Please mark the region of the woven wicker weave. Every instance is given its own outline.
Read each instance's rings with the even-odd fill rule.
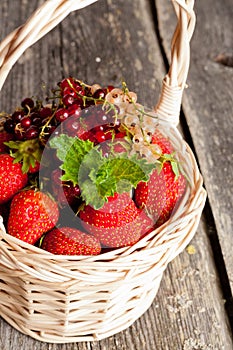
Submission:
[[[0,314],[7,322],[20,331],[42,341],[57,343],[100,340],[127,328],[148,309],[156,295],[164,271],[168,263],[182,251],[195,234],[206,198],[201,176],[194,157],[189,147],[184,141],[176,128],[178,123],[183,90],[185,86],[189,65],[189,44],[195,25],[195,16],[193,10],[194,0],[173,0],[178,22],[172,42],[172,59],[170,69],[164,80],[161,94],[156,110],[159,116],[161,127],[165,129],[178,153],[184,169],[190,180],[190,186],[175,213],[165,224],[149,234],[133,246],[118,249],[96,256],[56,256],[21,241],[7,234],[0,219]],[[0,66],[0,88],[1,88],[11,68],[24,51],[53,28],[71,12],[93,3],[96,0],[58,0],[56,1],[46,1],[32,16],[26,24],[17,29],[6,38],[0,46],[1,59]]]

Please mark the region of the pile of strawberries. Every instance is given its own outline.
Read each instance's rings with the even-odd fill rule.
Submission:
[[[106,250],[132,245],[153,230],[163,224],[169,219],[185,192],[187,182],[170,141],[159,129],[156,113],[148,110],[138,103],[136,93],[129,91],[124,82],[121,89],[110,86],[103,88],[96,84],[91,86],[71,77],[61,81],[44,103],[28,97],[22,101],[20,106],[9,115],[2,113],[0,137],[0,211],[7,233],[23,241],[55,254],[76,255],[97,255]]]

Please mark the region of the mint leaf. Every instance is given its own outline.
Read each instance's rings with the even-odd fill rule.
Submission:
[[[91,205],[96,209],[100,209],[107,200],[108,196],[113,196],[115,192],[121,193],[130,191],[133,187],[135,188],[140,181],[148,181],[150,172],[158,165],[147,163],[146,159],[139,159],[135,156],[128,158],[126,154],[121,154],[121,156],[117,157],[106,158],[102,156],[101,152],[96,149],[92,149],[83,159],[82,164],[80,165],[78,181],[83,199],[87,204]]]
[[[81,140],[77,138],[70,148],[67,152],[64,162],[61,167],[61,169],[65,172],[61,179],[64,181],[72,181],[74,185],[78,184],[79,169],[81,165],[85,155],[88,154],[93,147],[93,143],[92,142],[87,140],[88,141]]]
[[[96,185],[96,178],[97,172],[99,168],[106,160],[102,155],[100,151],[95,148],[93,148],[84,156],[80,165],[78,176],[78,180],[79,186],[81,190],[81,194],[83,199],[86,203],[92,205],[96,209],[101,208],[106,200],[99,192],[99,190]]]
[[[96,180],[96,169],[103,164],[106,159],[102,155],[96,148],[92,148],[89,153],[84,156],[82,163],[80,167],[79,176],[79,181],[80,183],[86,180],[89,177],[94,183]]]
[[[82,184],[81,188],[82,190],[82,197],[85,201],[86,204],[88,204],[92,205],[95,209],[99,209],[103,206],[106,201],[103,197],[102,198],[98,192],[97,188],[93,181],[89,179],[86,179]]]
[[[112,182],[113,187],[111,192],[114,192],[110,195],[113,195],[115,191],[120,192],[128,191],[133,187],[135,188],[140,181],[147,181],[149,173],[154,169],[155,165],[147,163],[145,159],[139,159],[135,157],[127,158],[124,157],[120,158],[114,158],[106,161],[99,169],[96,176],[96,184],[100,191],[103,196],[109,195],[109,186]]]
[[[85,141],[80,139],[76,137],[71,137],[64,134],[60,134],[62,135],[53,138],[50,142],[50,147],[57,149],[57,156],[62,162],[61,169],[65,171],[61,178],[62,181],[72,181],[74,185],[78,184],[79,169],[85,155],[89,153],[92,149],[94,145],[91,141],[87,140]]]
[[[49,142],[50,147],[55,149],[57,150],[56,154],[58,158],[62,161],[64,161],[68,152],[75,141],[76,139],[77,141],[77,137],[71,137],[65,134],[61,134],[61,135],[53,137]]]
[[[120,179],[117,183],[117,187],[116,192],[120,193],[129,192],[132,188],[132,187],[129,181],[122,179]]]

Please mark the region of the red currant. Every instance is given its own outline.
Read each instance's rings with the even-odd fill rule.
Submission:
[[[69,86],[74,84],[74,82],[73,78],[67,78],[65,79],[64,79],[58,84],[63,91],[66,87],[71,87]]]
[[[58,136],[61,134],[61,129],[55,126],[50,126],[50,129],[49,127],[47,132],[49,135]]]
[[[21,125],[23,129],[27,129],[31,126],[32,122],[31,118],[27,116],[26,116],[22,118],[20,122],[20,126]]]
[[[12,117],[13,122],[17,123],[21,121],[21,120],[24,116],[25,114],[23,110],[18,110],[20,111],[16,111],[12,114],[11,118]]]
[[[34,106],[34,101],[30,98],[25,98],[25,99],[21,101],[21,105],[23,108],[32,109]]]
[[[41,126],[42,122],[42,120],[39,113],[35,112],[34,112],[30,115],[32,122],[32,124],[36,126]]]
[[[37,127],[33,126],[32,126],[26,130],[25,133],[25,137],[27,140],[32,139],[34,139],[38,137],[39,135],[39,131]]]
[[[76,104],[72,104],[74,105],[69,106],[67,110],[69,115],[71,116],[75,116],[79,117],[81,113],[81,110],[80,105]]]
[[[80,139],[85,140],[89,140],[94,143],[96,143],[96,139],[94,134],[89,131],[85,132],[81,133],[83,134],[78,135]]]
[[[68,118],[69,116],[69,114],[67,110],[63,108],[61,108],[57,110],[55,114],[55,117],[58,122],[62,122]]]
[[[108,140],[112,139],[113,138],[113,134],[115,134],[114,130],[110,129],[106,131],[105,132],[105,139]]]
[[[83,90],[83,88],[79,82],[78,81],[74,81],[73,85],[75,90],[79,92],[82,90]]]
[[[92,131],[94,132],[92,133],[96,133],[100,131],[103,132],[106,128],[106,126],[104,125],[98,125],[94,127]]]
[[[98,89],[94,92],[93,97],[96,99],[104,99],[105,95],[106,95],[106,91],[103,89]]]
[[[77,91],[79,95],[84,96],[86,95],[86,91],[81,88],[83,87],[79,88],[78,87]]]
[[[115,87],[111,85],[108,85],[107,88],[107,92],[111,92]]]
[[[51,116],[52,114],[52,109],[49,107],[43,107],[40,111],[39,113],[41,118],[44,119]]]
[[[64,127],[65,129],[68,134],[68,135],[73,136],[74,136],[78,133],[76,132],[81,129],[80,122],[74,118],[73,117],[69,118],[66,122],[65,120]]]
[[[98,143],[104,142],[106,140],[106,136],[104,132],[102,131],[98,131],[95,135],[95,139],[96,139]]]
[[[77,96],[77,93],[74,91],[75,90],[70,87],[65,87],[63,91],[62,92],[63,96],[68,95],[75,97]]]
[[[15,133],[16,139],[22,141],[20,140],[24,140],[25,136],[25,133],[18,130],[15,130]]]
[[[115,134],[115,138],[124,138],[126,136],[126,132],[118,132]]]
[[[64,95],[62,99],[63,104],[66,106],[71,106],[75,101],[75,100],[74,96],[67,94],[69,95]]]
[[[9,133],[13,134],[15,129],[15,124],[11,118],[10,118],[6,120],[4,124],[4,130],[8,132]]]
[[[77,107],[78,105],[81,110],[84,106],[84,102],[82,98],[82,97],[77,96],[75,99],[74,103]]]
[[[74,199],[80,196],[81,192],[79,186],[77,185],[73,186],[72,184],[68,185],[64,184],[63,187],[63,189],[69,204],[72,204],[69,202],[73,202]]]

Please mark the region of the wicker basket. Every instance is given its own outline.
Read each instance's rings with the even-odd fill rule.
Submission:
[[[127,328],[148,309],[156,295],[164,271],[168,263],[183,250],[193,237],[198,225],[206,197],[201,176],[192,152],[181,136],[176,127],[178,123],[182,95],[189,67],[189,43],[195,26],[195,16],[193,10],[194,0],[173,0],[178,22],[172,42],[172,57],[170,69],[164,80],[160,100],[155,108],[159,116],[161,126],[165,128],[179,154],[185,171],[190,180],[190,186],[177,210],[168,222],[146,236],[133,246],[121,248],[96,256],[56,256],[21,241],[7,234],[1,220],[0,225],[0,315],[10,324],[21,332],[41,341],[60,343],[100,340]],[[0,46],[1,59],[0,66],[0,88],[1,88],[11,68],[24,51],[53,28],[72,11],[87,6],[96,0],[58,0],[56,1],[46,1],[29,19],[26,24],[17,29],[6,38]]]

